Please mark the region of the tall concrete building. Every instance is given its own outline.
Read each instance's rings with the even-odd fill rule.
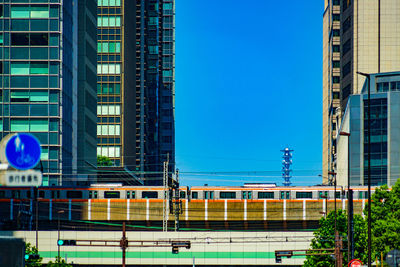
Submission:
[[[174,168],[175,150],[174,115],[174,0],[98,0],[98,41],[97,90],[98,98],[97,115],[98,119],[97,130],[98,143],[97,148],[97,154],[111,159],[114,170],[134,173],[136,177],[142,178],[146,184],[162,184],[162,162],[166,160],[168,154],[172,172]]]
[[[400,2],[396,0],[325,0],[325,8],[323,20],[323,182],[328,182],[328,171],[334,168],[336,149],[336,131],[339,127],[346,105],[348,98],[351,94],[359,94],[366,78],[356,72],[371,73],[389,72],[400,70]]]
[[[38,138],[42,146],[41,165],[44,173],[43,185],[62,185],[74,183],[78,183],[74,177],[80,170],[79,158],[95,169],[97,163],[90,160],[95,157],[95,147],[91,147],[95,138],[95,113],[96,109],[95,82],[88,80],[84,85],[79,83],[77,72],[83,72],[80,80],[86,80],[95,69],[96,61],[95,53],[90,55],[90,47],[95,47],[96,29],[94,24],[96,11],[95,0],[74,1],[48,0],[31,1],[27,0],[4,0],[0,5],[1,18],[0,47],[0,70],[1,98],[0,109],[1,115],[0,122],[1,137],[14,132],[30,132]],[[86,105],[78,105],[78,96],[88,96]],[[79,152],[78,146],[88,150]],[[78,42],[78,30],[81,38]]]

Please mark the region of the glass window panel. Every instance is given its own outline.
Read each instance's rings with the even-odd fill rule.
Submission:
[[[59,16],[58,7],[56,6],[51,6],[50,9],[50,17],[57,17]]]
[[[115,135],[120,135],[120,125],[115,125]]]
[[[115,135],[115,125],[109,125],[109,135]]]
[[[109,64],[109,73],[111,74],[115,74],[116,72],[115,68],[115,64]]]
[[[50,62],[50,74],[58,74],[59,66],[57,62]]]
[[[30,79],[30,86],[33,88],[48,88],[48,76],[31,76]]]
[[[30,131],[35,132],[48,132],[49,130],[49,125],[47,120],[31,120],[30,123]]]
[[[116,2],[115,4],[115,0],[109,0],[109,6],[115,6]]]
[[[109,6],[109,0],[103,0],[103,6]]]
[[[12,20],[11,23],[11,30],[16,31],[29,31],[29,20]]]
[[[31,6],[31,10],[30,14],[31,18],[49,18],[49,10],[48,6]]]
[[[41,155],[40,159],[43,160],[48,160],[49,158],[49,149],[47,148],[41,148]]]
[[[97,155],[101,155],[101,147],[97,147]]]
[[[58,121],[56,120],[51,120],[50,123],[50,131],[58,131]]]
[[[102,64],[101,67],[102,65],[102,70],[101,74],[108,74],[109,72],[109,68],[108,64]]]
[[[97,24],[100,28],[102,25],[102,18],[99,16],[98,16],[97,20]]]
[[[29,18],[30,15],[29,6],[25,5],[20,5],[22,6],[12,6],[11,9],[11,18]]]
[[[115,106],[113,105],[109,105],[109,115],[115,115]]]
[[[48,105],[30,105],[30,108],[31,116],[48,116]]]
[[[109,52],[108,43],[109,42],[103,42],[102,45],[102,50],[104,53],[108,53]]]
[[[102,26],[104,27],[108,27],[109,25],[109,21],[107,16],[103,16],[102,19]]]
[[[115,53],[115,44],[116,43],[112,42],[110,43],[109,44],[109,52],[111,53]]]
[[[120,64],[116,64],[115,69],[115,74],[120,74],[121,73]]]
[[[120,94],[120,84],[115,84],[115,94]]]
[[[31,54],[31,59],[48,59],[48,48],[42,47],[31,47],[30,49],[31,51],[30,56]]]
[[[120,157],[120,147],[115,147],[115,157]]]
[[[101,135],[101,125],[97,125],[97,135]]]
[[[58,92],[53,92],[55,91],[51,92],[50,93],[50,102],[53,103],[58,103]]]
[[[109,157],[115,157],[115,147],[109,147],[109,152],[108,150],[109,154]]]
[[[15,132],[16,132],[20,131],[25,132],[29,131],[29,121],[27,120],[11,120],[10,123],[10,131]]]
[[[31,74],[48,74],[49,72],[48,64],[46,63],[31,63],[30,75]]]
[[[49,96],[48,91],[31,91],[30,94],[30,101],[35,102],[48,102],[49,100]]]
[[[97,67],[97,74],[102,74],[102,65],[98,64]]]
[[[102,48],[102,43],[98,42],[97,47],[98,53],[101,53],[102,51],[101,46]]]
[[[108,135],[108,125],[101,125],[101,129],[102,127],[101,131],[101,135]]]
[[[3,121],[4,120],[0,119],[0,132],[4,131],[3,130]]]
[[[101,107],[99,104],[97,107],[97,115],[101,115]]]
[[[54,19],[53,19],[51,20],[50,21],[50,30],[53,31],[58,31],[59,29],[59,24],[58,20]]]
[[[109,19],[109,26],[111,27],[115,27],[116,26],[115,21],[115,17],[114,16],[110,16]]]
[[[115,47],[115,51],[116,53],[120,53],[120,47],[121,49],[120,45],[121,46],[120,42],[116,42]]]
[[[102,107],[101,114],[104,115],[109,115],[108,110],[108,106],[106,105],[102,105],[104,106],[100,106]]]
[[[116,19],[116,23],[115,23],[117,27],[121,26],[121,21],[120,16],[117,16]]]
[[[120,115],[120,105],[116,105],[115,108],[115,112],[116,114],[114,115]]]
[[[50,37],[50,45],[53,46],[58,46],[59,42],[58,40],[59,40],[58,34],[51,34]]]
[[[121,0],[116,0],[116,6],[120,6],[121,4]]]
[[[27,76],[12,76],[11,79],[11,87],[20,88],[28,88],[29,86],[29,77]]]
[[[11,72],[9,72],[13,75],[28,75],[29,73],[29,63],[15,62],[16,63],[11,63]]]
[[[35,20],[30,20],[31,26],[31,31],[47,31],[48,29],[48,20],[42,19],[40,19]]]

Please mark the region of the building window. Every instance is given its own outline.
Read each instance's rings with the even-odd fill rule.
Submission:
[[[121,17],[119,16],[98,16],[98,27],[120,27],[121,25]]]
[[[113,6],[111,7],[117,6],[121,6],[121,0],[98,0],[98,6]]]
[[[333,61],[332,64],[333,68],[340,68],[340,61]]]
[[[101,146],[97,147],[97,155],[99,155],[109,157],[120,157],[120,147],[118,146]]]
[[[24,5],[19,5],[17,6],[12,6],[11,9],[11,18],[49,18],[49,10],[48,6],[38,6],[34,5],[30,6]]]
[[[47,120],[35,120],[37,119],[26,120],[12,119],[10,122],[10,131],[15,132],[48,132],[49,130],[49,124]]]
[[[173,4],[171,3],[164,3],[163,6],[163,10],[172,10],[173,6]]]
[[[198,192],[191,192],[192,198],[193,199],[198,199]]]
[[[340,52],[340,45],[333,45],[332,48],[333,52]]]
[[[336,37],[340,36],[340,30],[336,29],[332,30],[332,34],[335,38]]]
[[[29,63],[19,62],[12,62],[11,65],[11,72],[9,72],[13,75],[33,75],[48,74],[49,72],[48,62],[33,62]]]
[[[340,83],[340,77],[338,76],[333,76],[332,78],[332,82],[335,83]]]
[[[340,99],[340,92],[333,92],[332,94],[332,98],[335,99]]]
[[[121,68],[120,64],[98,64],[97,67],[97,74],[121,74]]]
[[[335,21],[340,21],[340,14],[333,14],[332,16],[332,20]]]
[[[97,135],[120,135],[120,125],[107,125],[101,124],[103,125],[97,125]]]
[[[121,49],[121,42],[98,42],[98,53],[120,53]]]
[[[121,115],[120,105],[116,104],[118,105],[98,105],[97,108],[97,115]]]

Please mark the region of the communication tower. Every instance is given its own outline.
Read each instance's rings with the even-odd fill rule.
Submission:
[[[288,148],[287,146],[284,150],[280,150],[283,152],[282,171],[282,177],[284,180],[283,185],[286,186],[290,186],[291,184],[290,180],[291,176],[291,172],[290,167],[292,163],[292,154],[291,152],[295,151]]]

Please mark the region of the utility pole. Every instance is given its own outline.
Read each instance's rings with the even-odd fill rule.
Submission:
[[[181,203],[180,201],[179,182],[179,169],[177,169],[176,172],[176,181],[174,182],[175,198],[174,204],[175,222],[175,231],[179,231],[179,223],[180,207]]]
[[[120,241],[120,246],[122,250],[122,267],[125,267],[126,261],[126,250],[128,246],[128,241],[126,237],[126,226],[125,222],[123,222],[122,229],[122,237]]]

